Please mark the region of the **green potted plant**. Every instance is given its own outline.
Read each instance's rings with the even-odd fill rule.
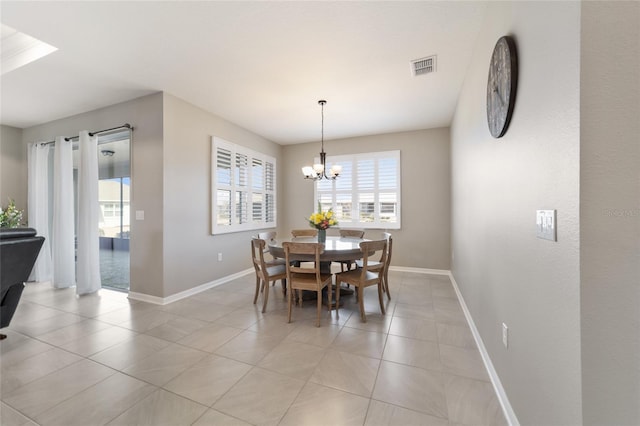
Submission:
[[[6,227],[9,228],[16,228],[22,225],[23,211],[16,208],[14,200],[9,199],[9,203],[6,208],[0,207],[0,228]]]

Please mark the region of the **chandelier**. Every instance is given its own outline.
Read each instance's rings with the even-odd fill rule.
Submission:
[[[306,166],[302,167],[302,172],[306,179],[320,180],[324,178],[327,179],[336,179],[342,170],[342,166],[338,165],[333,165],[329,171],[329,175],[327,175],[326,164],[326,154],[324,151],[324,105],[326,104],[326,100],[319,100],[318,103],[321,107],[322,120],[321,125],[321,142],[320,163],[317,163],[312,166]]]

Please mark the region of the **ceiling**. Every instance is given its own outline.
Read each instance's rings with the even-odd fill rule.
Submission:
[[[427,1],[281,2],[277,1],[243,2],[134,1],[130,2],[1,2],[1,22],[58,48],[54,53],[1,76],[1,124],[24,128],[121,102],[163,90],[277,143],[288,144],[320,140],[320,99],[326,99],[324,128],[325,140],[339,138],[449,126],[484,15],[487,2]],[[437,54],[437,72],[413,78],[409,61]]]

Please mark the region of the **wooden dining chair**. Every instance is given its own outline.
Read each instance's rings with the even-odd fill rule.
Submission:
[[[288,322],[291,323],[292,306],[294,295],[294,290],[302,291],[300,290],[315,291],[317,294],[317,319],[316,326],[320,326],[322,298],[322,290],[328,286],[328,307],[329,313],[331,313],[332,301],[332,274],[321,273],[320,268],[320,256],[324,251],[324,244],[320,243],[304,243],[284,242],[283,245],[286,261],[288,313]],[[313,262],[309,261],[299,262],[300,266],[296,266],[295,257],[297,255],[313,256]],[[299,300],[299,305],[302,306],[302,298],[300,295]],[[314,267],[310,267],[311,263]]]
[[[381,263],[382,258],[378,261],[370,260],[369,263],[369,267],[371,271],[376,271],[380,269],[384,268],[383,275],[383,289],[387,296],[389,300],[391,299],[390,295],[388,279],[388,273],[392,255],[392,248],[393,242],[391,233],[384,232],[384,237],[387,241],[387,246],[385,260],[384,264]],[[362,260],[356,260],[355,262],[357,267],[362,267]]]
[[[385,310],[382,299],[383,285],[383,278],[384,268],[379,268],[372,270],[369,261],[369,256],[375,256],[380,253],[380,258],[379,263],[384,265],[386,261],[387,240],[367,241],[360,243],[360,249],[363,255],[362,263],[362,267],[353,270],[342,272],[336,274],[336,284],[343,282],[353,285],[357,289],[361,320],[366,323],[366,317],[364,309],[364,301],[363,292],[365,287],[376,285],[378,289],[378,297],[381,311],[384,316]],[[339,307],[340,292],[336,291],[336,306]],[[336,308],[337,312],[340,308]]]
[[[258,233],[258,238],[259,238],[265,241],[265,251],[264,249],[265,254],[269,253],[269,258],[264,261],[269,265],[278,265],[276,264],[284,265],[285,262],[284,259],[279,259],[272,256],[269,252],[268,243],[275,242],[277,234],[275,231],[270,231],[268,232],[262,232]]]
[[[361,239],[364,238],[365,230],[343,229],[339,230],[340,237],[347,238],[357,238]],[[348,260],[344,261],[339,261],[341,268],[341,272],[344,272],[346,267],[346,270],[350,270],[354,264],[354,260]]]
[[[315,229],[295,229],[291,231],[292,236],[295,237],[316,237],[319,230]]]
[[[270,265],[265,262],[264,258],[265,240],[258,238],[252,238],[251,247],[252,259],[256,276],[256,288],[253,303],[256,304],[258,296],[260,292],[264,292],[262,313],[266,311],[269,293],[269,282],[274,282],[278,280],[282,281],[283,292],[285,292],[286,286],[286,282],[287,272],[284,264],[280,264]]]

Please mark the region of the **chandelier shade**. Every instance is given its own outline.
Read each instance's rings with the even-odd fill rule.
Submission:
[[[342,167],[339,165],[333,165],[327,173],[326,164],[326,154],[324,150],[324,105],[328,102],[325,100],[319,100],[318,103],[321,107],[321,115],[322,119],[321,124],[321,142],[320,163],[316,163],[311,166],[306,166],[302,167],[302,172],[306,180],[307,179],[317,180],[326,179],[336,179],[342,171]]]

